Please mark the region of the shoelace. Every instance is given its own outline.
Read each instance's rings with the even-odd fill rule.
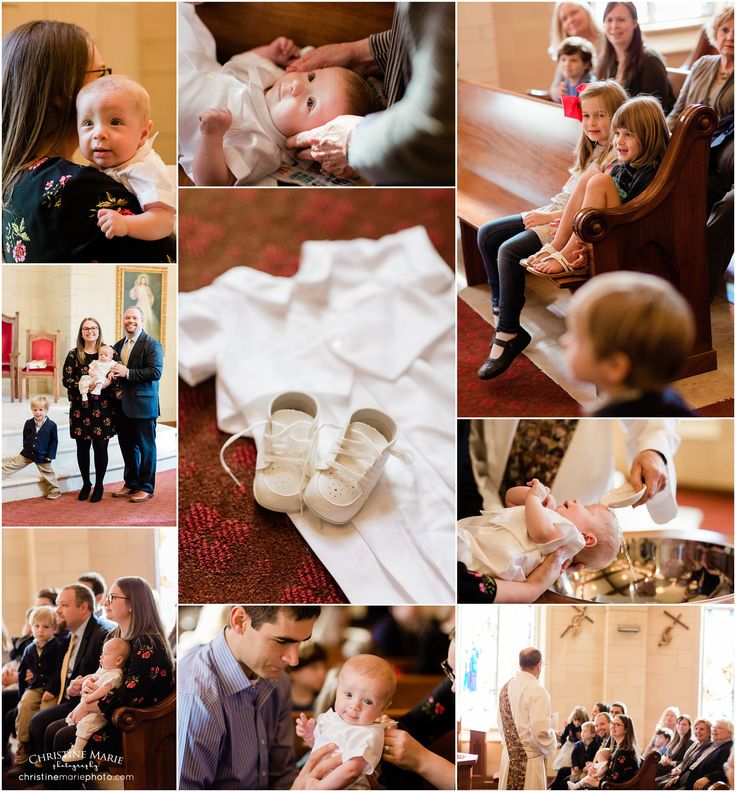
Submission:
[[[330,453],[330,460],[324,467],[331,467],[360,485],[369,471],[380,457],[384,450],[390,455],[402,460],[407,464],[413,464],[413,459],[410,453],[402,452],[390,447],[381,449],[367,436],[361,432],[354,430],[362,439],[354,440],[342,435]],[[357,470],[347,466],[341,462],[336,461],[338,456],[343,456],[355,461]],[[342,426],[334,424],[324,424],[320,429],[327,427],[342,430]]]
[[[293,437],[289,432],[294,428],[301,425],[311,426],[312,421],[303,420],[297,421],[292,424],[284,425],[272,420],[272,432],[265,431],[264,436],[264,446],[262,458],[265,463],[290,464],[301,468],[300,492],[304,489],[307,478],[311,474],[314,449],[317,431],[310,437],[301,438]],[[238,433],[230,437],[222,446],[220,452],[220,459],[222,467],[239,487],[242,485],[225,461],[224,454],[227,448],[242,436],[250,434],[257,427],[268,424],[268,420],[255,423]],[[274,427],[280,427],[274,432]],[[291,454],[296,451],[296,455]]]

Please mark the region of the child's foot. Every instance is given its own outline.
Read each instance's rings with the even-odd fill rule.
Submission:
[[[521,327],[517,334],[497,333],[492,346],[490,355],[478,371],[478,377],[482,380],[488,380],[499,376],[505,372],[517,356],[527,347],[531,340],[531,336]]]
[[[76,746],[72,746],[71,748],[66,751],[62,757],[62,762],[68,763],[82,761],[84,757],[84,753],[83,749],[77,749]]]
[[[552,243],[546,243],[541,249],[527,258],[519,260],[520,265],[525,268],[533,267],[537,264],[546,259],[557,251]]]
[[[58,492],[53,492],[49,493],[46,495],[46,499],[53,500],[59,499],[62,494],[59,490]]]
[[[25,743],[19,743],[16,753],[15,758],[15,765],[22,765],[27,763],[29,758],[27,750]]]

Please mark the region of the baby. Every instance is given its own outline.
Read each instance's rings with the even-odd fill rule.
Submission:
[[[80,711],[84,705],[100,700],[111,690],[121,686],[123,679],[123,670],[131,651],[130,643],[122,638],[111,638],[104,643],[100,659],[100,666],[95,673],[83,678],[81,702],[66,718],[67,723],[73,724],[74,713]],[[76,725],[76,737],[75,742],[62,757],[63,762],[74,762],[82,760],[84,756],[84,749],[90,737],[97,731],[107,725],[107,720],[101,713],[91,712],[84,715]],[[96,685],[93,691],[92,685]]]
[[[681,417],[696,415],[677,393],[667,386],[678,374],[692,346],[694,335],[694,321],[689,305],[681,294],[668,282],[655,276],[636,272],[620,271],[598,275],[577,291],[571,300],[566,332],[561,339],[570,372],[578,380],[595,384],[606,403],[593,414],[599,417]]]
[[[110,75],[90,82],[81,89],[76,100],[80,147],[82,155],[94,166],[122,184],[135,195],[143,210],[142,214],[125,213],[112,208],[98,210],[98,225],[107,238],[126,236],[142,240],[155,240],[167,237],[173,230],[176,201],[175,188],[164,163],[152,147],[153,139],[148,140],[152,127],[149,96],[145,89],[132,79],[121,75]]]
[[[339,673],[335,707],[320,715],[316,721],[301,713],[296,724],[296,732],[310,748],[318,748],[328,743],[335,743],[337,752],[341,753],[343,763],[321,780],[317,789],[370,789],[368,777],[374,770],[382,755],[385,729],[391,725],[390,721],[377,723],[390,704],[395,691],[396,679],[391,666],[383,659],[373,655],[361,654],[347,660]]]
[[[601,779],[606,772],[612,751],[608,748],[601,748],[596,753],[594,762],[588,768],[587,773],[580,781],[576,782],[568,781],[567,785],[569,789],[585,789],[598,787]],[[586,783],[588,779],[594,780],[593,784]]]
[[[180,164],[196,185],[216,186],[255,183],[294,159],[286,152],[285,141],[291,135],[318,127],[340,115],[364,115],[376,109],[372,91],[363,79],[348,69],[334,67],[305,72],[284,73],[282,68],[300,53],[291,39],[279,37],[267,45],[236,55],[223,66],[216,61],[214,39],[197,15],[193,5],[183,2],[179,7],[179,134]]]
[[[114,349],[108,345],[101,345],[98,351],[98,358],[90,363],[89,368],[89,374],[81,376],[78,385],[82,398],[83,403],[88,401],[88,393],[97,396],[101,395],[101,390],[114,363],[113,357],[114,353]]]
[[[522,581],[542,562],[544,557],[562,547],[563,570],[572,564],[581,564],[592,570],[604,568],[614,560],[620,548],[620,531],[618,523],[612,511],[600,504],[584,505],[575,499],[557,505],[548,488],[534,478],[527,486],[511,487],[506,494],[506,508],[483,513],[482,516],[463,519],[458,524],[458,562],[465,563],[468,569],[505,580]]]

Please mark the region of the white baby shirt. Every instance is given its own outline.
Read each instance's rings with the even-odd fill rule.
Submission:
[[[120,165],[110,168],[102,169],[103,172],[122,184],[135,195],[142,209],[155,204],[163,204],[172,208],[176,209],[176,190],[166,166],[162,159],[152,148],[156,135],[145,141],[132,158]]]
[[[433,248],[425,229],[417,227],[375,240],[308,242],[303,245],[299,270],[293,278],[275,277],[251,268],[232,268],[203,289],[179,295],[179,373],[190,386],[217,374],[217,426],[232,434],[264,420],[272,396],[295,389],[311,393],[320,403],[321,422],[343,424],[353,411],[364,406],[381,408],[395,420],[399,430],[397,449],[412,454],[411,465],[391,457],[374,491],[354,519],[342,527],[323,522],[308,510],[288,515],[352,602],[387,604],[399,602],[454,603],[455,362],[454,331],[454,278],[451,270]],[[325,428],[319,440],[329,445],[335,433]],[[253,431],[257,444],[261,440],[262,428]],[[233,486],[223,471],[222,486]]]
[[[458,561],[464,563],[469,570],[486,574],[499,579],[513,581],[525,581],[529,575],[542,561],[545,556],[562,547],[564,558],[571,558],[583,549],[586,541],[573,523],[552,510],[548,510],[554,515],[554,523],[562,529],[562,537],[544,544],[537,544],[531,540],[527,532],[525,516],[525,506],[514,506],[495,511],[483,512],[481,516],[463,519],[458,522]]]
[[[200,138],[199,114],[206,109],[226,106],[232,113],[232,124],[223,141],[226,163],[239,184],[252,184],[269,175],[281,165],[295,162],[284,148],[286,138],[273,123],[264,93],[285,71],[267,59],[253,52],[239,53],[222,66],[216,59],[214,38],[196,14],[194,5],[182,2],[179,6],[179,162],[189,177],[193,179],[193,158]]]
[[[365,772],[348,789],[370,789],[368,776],[372,774],[381,758],[383,749],[385,726],[376,724],[366,726],[346,724],[332,708],[317,718],[314,734],[313,751],[329,743],[335,743],[337,751],[341,753],[343,763],[354,757],[361,757],[369,764]]]
[[[93,360],[89,366],[89,375],[95,383],[93,395],[101,395],[101,381],[104,382],[115,361],[104,362],[106,361]]]

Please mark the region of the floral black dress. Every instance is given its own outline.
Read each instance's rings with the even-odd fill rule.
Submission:
[[[639,761],[635,751],[631,750],[619,750],[614,752],[609,762],[608,767],[604,775],[600,780],[600,787],[604,781],[620,784],[627,781],[634,777],[639,769]]]
[[[97,353],[93,354],[85,354],[86,363],[83,367],[78,359],[76,349],[72,349],[67,355],[63,368],[62,382],[67,391],[70,404],[70,432],[72,439],[90,440],[95,439],[111,439],[116,433],[116,415],[118,408],[113,385],[104,388],[98,397],[89,392],[87,402],[83,403],[78,386],[81,376],[89,373],[89,364],[98,357]],[[119,360],[116,353],[114,359]]]
[[[113,179],[91,167],[78,165],[58,157],[44,157],[31,164],[15,183],[10,199],[2,214],[2,261],[13,263],[121,262],[130,263],[172,262],[175,258],[175,240],[173,236],[157,241],[145,241],[124,237],[106,238],[97,225],[97,212],[101,209],[111,209],[124,214],[140,214],[142,210],[135,196]]]
[[[109,721],[116,709],[123,706],[136,707],[150,707],[163,701],[175,690],[175,683],[173,667],[165,648],[158,638],[143,634],[132,642],[130,655],[124,670],[122,685],[112,690],[98,702],[99,710]],[[100,750],[105,753],[112,753],[120,749],[120,736],[116,728],[108,725],[91,736],[89,747]]]

